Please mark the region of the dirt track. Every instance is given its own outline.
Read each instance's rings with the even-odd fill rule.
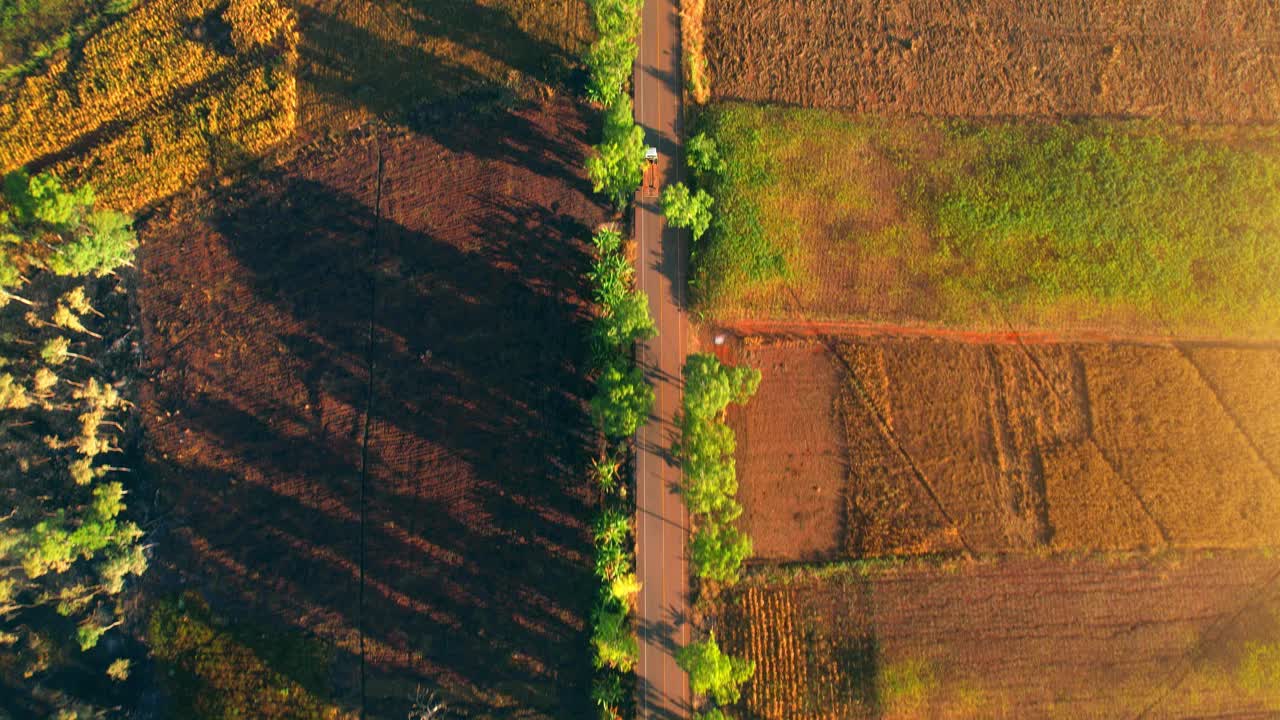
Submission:
[[[585,615],[594,592],[584,520],[591,514],[582,479],[588,451],[582,279],[589,225],[604,216],[579,173],[588,119],[569,102],[483,118],[454,118],[436,134],[366,133],[323,144],[282,168],[228,189],[214,199],[180,203],[143,225],[141,301],[151,379],[141,403],[149,441],[147,460],[167,529],[158,533],[156,584],[181,578],[213,599],[215,613],[300,629],[328,641],[334,651],[334,694],[348,708],[360,705],[362,650],[366,703],[372,717],[403,717],[414,686],[438,688],[453,708],[475,715],[586,716],[590,664],[564,662],[587,647]]]
[[[924,2],[920,0],[872,0],[865,2],[786,0],[709,0],[705,22],[713,98],[844,108],[871,113],[965,116],[1153,116],[1182,121],[1213,123],[1259,123],[1280,120],[1280,10],[1268,0],[1232,0],[1218,4],[1180,0],[1037,0],[1031,3],[1008,0]]]
[[[837,574],[826,580],[801,579],[779,584],[754,579],[732,594],[720,631],[730,647],[759,663],[744,700],[748,717],[795,720],[878,717],[1038,718],[1147,717],[1274,717],[1280,698],[1274,687],[1255,693],[1240,685],[1238,674],[1249,642],[1280,642],[1280,562],[1257,553],[1137,558],[1050,559],[1020,558],[974,564],[961,562]],[[919,681],[913,694],[885,678],[913,674]]]

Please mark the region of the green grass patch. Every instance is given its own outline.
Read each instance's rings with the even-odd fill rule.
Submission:
[[[712,316],[777,314],[782,288],[795,293],[813,316],[969,325],[996,317],[1024,326],[1052,328],[1063,324],[1200,330],[1208,334],[1273,335],[1280,327],[1280,147],[1280,132],[1273,128],[1182,128],[1149,121],[1009,122],[858,118],[826,111],[728,105],[711,108],[697,124],[717,140],[728,166],[722,177],[703,179],[717,200],[711,234],[694,247],[692,281],[697,309]]]
[[[159,601],[149,620],[148,640],[153,654],[162,665],[173,705],[171,716],[189,718],[303,718],[315,720],[334,720],[351,716],[321,698],[329,684],[330,652],[320,641],[277,629],[251,628],[218,619],[198,596],[190,593],[180,599]]]

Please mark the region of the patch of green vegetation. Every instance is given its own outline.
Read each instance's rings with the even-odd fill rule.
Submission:
[[[249,628],[220,621],[199,597],[190,593],[179,599],[158,602],[149,620],[148,642],[155,657],[167,668],[165,674],[169,681],[172,700],[172,716],[188,718],[297,718],[328,719],[346,717],[338,708],[322,699],[320,689],[327,686],[331,655],[321,642],[295,633]]]
[[[937,679],[929,665],[925,661],[913,658],[884,666],[877,680],[878,696],[881,706],[891,713],[914,713],[923,710],[927,701],[937,686]]]
[[[1150,121],[996,122],[858,118],[827,111],[725,105],[710,109],[697,123],[717,142],[728,167],[704,182],[715,198],[718,215],[707,238],[694,247],[692,280],[699,309],[708,314],[732,313],[768,284],[786,280],[805,296],[846,289],[822,288],[808,270],[815,262],[839,264],[849,258],[884,260],[893,266],[892,285],[906,293],[913,320],[957,324],[973,320],[974,309],[994,305],[1019,323],[1051,325],[1060,314],[1090,320],[1123,317],[1238,336],[1280,330],[1280,202],[1280,135],[1272,128],[1180,128]],[[847,313],[855,317],[865,310],[867,290],[853,289]]]
[[[1245,647],[1245,651],[1236,670],[1236,682],[1246,692],[1256,695],[1272,693],[1280,686],[1280,643],[1248,642]]]

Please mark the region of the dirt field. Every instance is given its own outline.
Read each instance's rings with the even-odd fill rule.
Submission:
[[[763,560],[830,559],[839,556],[844,546],[844,512],[842,500],[848,462],[843,446],[844,429],[837,413],[836,399],[841,389],[843,372],[819,344],[797,346],[767,345],[752,351],[752,366],[761,370],[765,380],[748,406],[730,408],[738,446],[735,456],[741,478],[738,498],[743,507],[742,523],[750,529],[755,557]]]
[[[873,0],[857,3],[792,0],[710,0],[705,14],[705,35],[713,98],[844,108],[870,113],[964,116],[1154,116],[1188,122],[1255,123],[1280,120],[1280,48],[1274,41],[1280,29],[1280,12],[1268,0],[1238,0],[1208,4],[1186,0],[1091,0],[1019,2],[1011,0],[924,2],[905,0]]]
[[[845,552],[852,557],[955,551],[989,552],[1098,549],[1274,547],[1280,545],[1280,455],[1274,398],[1280,397],[1280,351],[1212,346],[1163,347],[1096,343],[1027,345],[971,343],[925,339],[853,338],[745,345],[740,359],[762,369],[761,400],[730,416],[739,441],[738,466],[746,529],[757,541],[764,559],[805,559],[834,553],[832,525],[844,524]],[[797,438],[805,438],[807,462],[789,454]],[[843,469],[848,468],[843,498],[832,492]]]
[[[1252,681],[1250,659],[1260,646],[1273,647],[1280,639],[1280,560],[1248,552],[1129,558],[1062,560],[1024,558],[985,563],[921,564],[888,569],[838,570],[786,580],[750,579],[728,599],[718,632],[730,649],[758,662],[756,674],[745,691],[743,718],[801,720],[835,718],[1029,718],[1138,717],[1273,717],[1280,708],[1280,695],[1273,685],[1259,689]]]
[[[403,718],[413,687],[438,688],[453,707],[472,717],[585,717],[589,664],[563,661],[581,655],[592,591],[583,478],[589,422],[584,406],[585,321],[579,295],[589,226],[603,217],[579,172],[587,121],[573,104],[558,102],[509,114],[453,119],[444,139],[401,131],[365,132],[318,145],[283,167],[208,197],[179,200],[141,225],[142,305],[149,384],[143,398],[149,473],[162,523],[154,532],[157,593],[179,581],[209,596],[218,614],[300,629],[327,642],[335,652],[333,695],[342,706],[358,706],[363,672],[370,716]]]

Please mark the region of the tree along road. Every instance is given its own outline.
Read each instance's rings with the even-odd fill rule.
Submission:
[[[682,400],[681,367],[685,358],[688,332],[685,312],[687,233],[665,226],[656,191],[682,178],[681,130],[682,126],[679,19],[676,0],[647,0],[644,5],[639,57],[634,74],[636,120],[645,130],[647,143],[659,151],[656,190],[643,185],[637,196],[635,222],[638,285],[647,294],[659,335],[639,347],[639,359],[656,394],[655,411],[637,435],[636,471],[637,485],[637,571],[641,584],[637,625],[639,640],[637,716],[642,720],[689,717],[690,695],[687,675],[675,664],[674,651],[689,641],[688,611],[689,593],[687,558],[688,514],[676,490],[682,476],[679,464],[669,452],[676,435],[675,417]]]

